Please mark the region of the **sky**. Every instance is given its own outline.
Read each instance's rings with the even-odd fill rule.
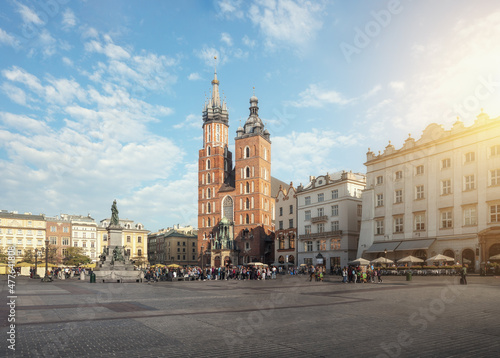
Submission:
[[[449,130],[458,117],[468,126],[483,109],[492,117],[500,116],[500,5],[499,1],[434,0],[368,1],[241,0],[138,1],[4,0],[0,2],[0,209],[52,216],[61,214],[90,215],[97,221],[110,217],[111,204],[116,198],[121,219],[135,220],[153,232],[176,224],[197,226],[197,155],[202,146],[202,107],[210,93],[215,64],[222,94],[228,104],[230,131],[234,139],[237,127],[249,117],[249,99],[254,92],[259,99],[259,115],[272,135],[272,176],[295,185],[307,184],[309,177],[343,170],[364,173],[367,148],[377,153],[391,142],[398,150],[409,134],[417,140],[428,124],[437,123]]]

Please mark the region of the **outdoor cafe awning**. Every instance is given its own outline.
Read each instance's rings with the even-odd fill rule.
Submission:
[[[386,249],[388,251],[386,252],[391,252],[395,251],[396,247],[402,242],[400,241],[389,241],[385,242],[373,243],[371,247],[366,250],[365,253],[376,253],[385,252]]]
[[[423,249],[421,250],[427,249],[434,243],[435,239],[420,239],[418,240],[409,240],[401,241],[400,245],[397,247],[395,251],[416,250],[418,250]]]

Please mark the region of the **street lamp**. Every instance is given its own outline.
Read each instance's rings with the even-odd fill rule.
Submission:
[[[52,281],[48,274],[48,263],[49,245],[49,240],[47,237],[45,240],[45,275],[43,279],[41,280],[44,282],[48,282]]]
[[[38,278],[37,271],[37,264],[38,252],[38,248],[35,248],[35,271],[33,275],[33,278]]]
[[[201,248],[201,253],[202,257],[201,264],[202,262],[201,273],[202,278],[203,280],[204,272],[204,246],[202,243]]]

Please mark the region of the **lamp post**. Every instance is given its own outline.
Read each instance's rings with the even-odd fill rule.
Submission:
[[[385,263],[387,267],[387,249],[384,250],[385,256]]]
[[[38,252],[38,248],[35,248],[35,271],[33,275],[33,278],[37,278],[37,264]]]
[[[49,246],[49,240],[47,237],[45,240],[45,275],[43,279],[41,280],[44,282],[48,282],[52,281],[48,274],[48,264]]]
[[[201,264],[202,262],[201,273],[202,278],[203,280],[204,270],[204,246],[202,243],[201,248],[201,253],[202,257]]]

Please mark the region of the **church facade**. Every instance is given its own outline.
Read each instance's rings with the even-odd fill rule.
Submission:
[[[219,98],[219,82],[215,71],[210,99],[205,103],[202,114],[203,124],[203,147],[199,152],[198,189],[198,243],[199,261],[201,265],[208,264],[215,267],[231,265],[239,265],[251,262],[273,263],[274,259],[274,210],[275,202],[272,192],[271,163],[271,143],[270,136],[258,114],[258,100],[255,95],[250,98],[250,113],[244,127],[239,127],[236,132],[234,163],[233,167],[233,153],[229,151],[229,117],[226,103]]]

